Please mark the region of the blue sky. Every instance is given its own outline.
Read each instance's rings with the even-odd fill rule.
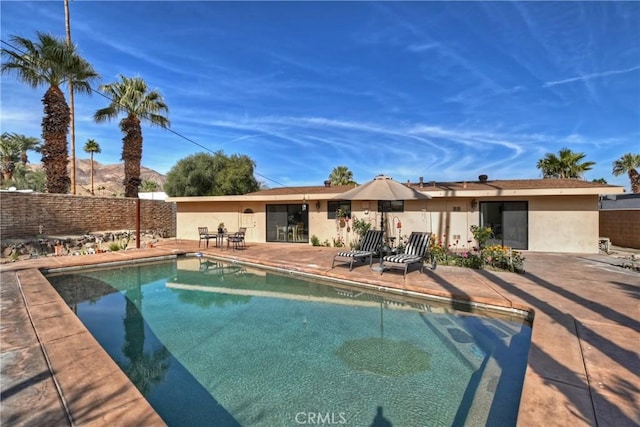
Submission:
[[[181,158],[206,150],[186,140],[181,135],[211,150],[249,155],[256,163],[257,179],[270,187],[285,185],[321,185],[335,166],[344,165],[353,170],[355,181],[363,183],[384,172],[399,181],[451,181],[474,180],[482,173],[493,179],[540,178],[537,160],[564,147],[586,154],[586,159],[597,163],[586,179],[604,178],[610,183],[630,187],[626,176],[612,177],[612,162],[629,152],[640,153],[640,2],[180,2],[131,1],[127,2],[74,0],[70,2],[72,40],[101,76],[101,83],[115,82],[120,74],[142,77],[151,88],[161,91],[168,106],[172,132],[143,125],[143,165],[166,174]],[[37,31],[65,36],[63,1],[50,2],[0,1],[2,42],[9,42],[12,34],[34,39]],[[44,88],[30,89],[9,73],[1,79],[1,130],[40,137]],[[109,103],[101,95],[76,95],[76,158],[89,158],[82,148],[88,138],[96,139],[103,151],[94,158],[103,164],[120,163],[122,136],[116,123],[94,124],[92,114]]]

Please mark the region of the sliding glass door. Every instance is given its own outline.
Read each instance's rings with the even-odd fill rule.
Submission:
[[[279,204],[277,205],[267,205],[266,214],[266,242],[287,242],[308,243],[309,239],[308,228],[308,204]]]
[[[480,202],[480,225],[484,227],[491,227],[494,234],[494,238],[489,240],[488,244],[498,244],[516,249],[524,250],[528,249],[528,203],[525,201],[506,201],[502,202]]]

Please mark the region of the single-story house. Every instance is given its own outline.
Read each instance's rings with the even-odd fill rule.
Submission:
[[[170,197],[165,201],[177,203],[177,238],[198,240],[198,227],[206,226],[214,234],[220,222],[229,231],[235,231],[242,227],[246,227],[246,242],[280,242],[284,244],[307,244],[352,245],[359,238],[353,228],[354,221],[370,222],[373,228],[385,227],[386,235],[396,243],[414,231],[429,231],[446,244],[462,249],[475,246],[470,228],[474,225],[491,227],[496,238],[490,243],[502,244],[519,250],[579,253],[597,253],[599,249],[599,195],[623,193],[625,188],[575,179],[540,179],[490,180],[482,174],[477,181],[447,182],[425,182],[421,177],[417,183],[406,182],[407,185],[430,196],[429,200],[411,200],[390,202],[341,200],[339,196],[354,186],[332,186],[327,182],[320,186],[281,187],[232,196]],[[346,213],[346,218],[338,218],[341,212]]]

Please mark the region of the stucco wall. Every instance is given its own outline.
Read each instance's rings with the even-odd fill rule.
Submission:
[[[528,201],[528,236],[529,250],[534,251],[582,253],[598,253],[598,195],[574,196],[560,196],[506,197],[484,197],[479,201]],[[476,246],[469,227],[479,224],[480,218],[478,207],[472,208],[471,204],[472,198],[456,197],[441,197],[423,201],[406,201],[404,213],[387,213],[390,236],[398,238],[407,236],[413,231],[430,231],[447,245],[456,246],[460,249]],[[178,204],[178,236],[187,239],[198,239],[197,226],[207,226],[213,231],[222,220],[229,231],[234,231],[241,226],[247,226],[247,242],[266,242],[266,216],[264,210],[265,202],[235,202],[187,202]],[[338,226],[336,221],[327,218],[327,200],[322,200],[318,209],[312,199],[309,203],[309,237],[316,236],[322,244],[327,240],[331,245],[335,239],[342,238],[347,246],[358,238],[354,232]],[[381,215],[377,210],[377,202],[352,201],[352,217],[366,220],[379,227]],[[250,216],[241,213],[248,208],[256,212]],[[396,226],[398,221],[403,225],[399,230]],[[269,203],[289,203],[271,201]]]
[[[597,196],[548,196],[529,199],[529,250],[534,251],[582,253],[598,253],[598,201]]]
[[[39,235],[70,235],[98,231],[133,230],[136,224],[136,204],[134,199],[69,195],[65,194],[2,192],[0,196],[0,232],[3,239],[14,238],[29,238]],[[157,200],[140,200],[140,211],[141,229],[158,231],[169,237],[175,236],[176,204]]]

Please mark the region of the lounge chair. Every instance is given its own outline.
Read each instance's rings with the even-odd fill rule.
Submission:
[[[350,266],[349,270],[352,270],[354,262],[366,259],[368,257],[370,266],[372,265],[373,255],[378,252],[382,242],[382,230],[368,230],[363,237],[361,241],[359,250],[343,251],[335,255],[332,264],[332,268],[334,268],[336,261],[349,262]]]
[[[431,235],[431,232],[412,232],[406,245],[404,253],[384,256],[381,263],[381,269],[380,274],[382,275],[385,268],[390,268],[403,269],[404,271],[403,277],[405,277],[409,266],[412,264],[419,264],[421,273],[423,271],[424,263],[428,254]]]

